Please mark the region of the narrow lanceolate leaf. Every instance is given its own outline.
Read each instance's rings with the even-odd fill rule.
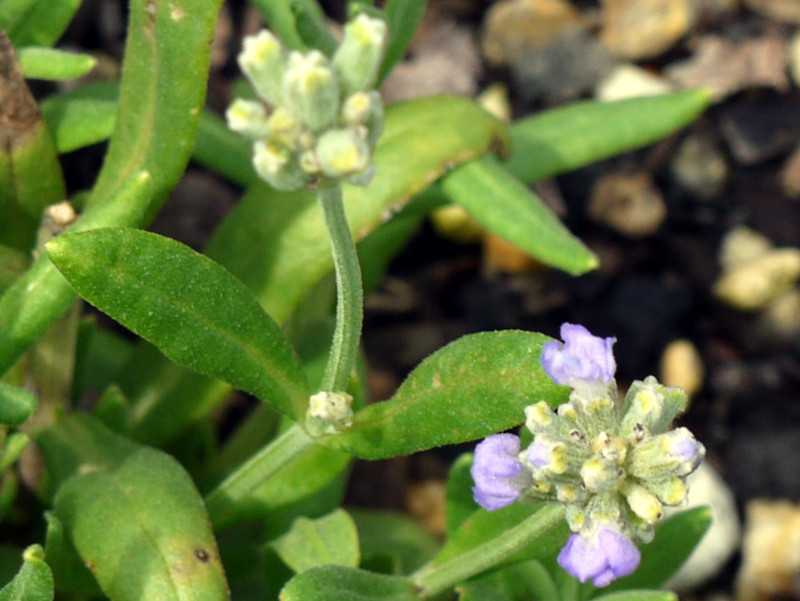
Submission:
[[[296,519],[287,533],[269,544],[279,556],[294,572],[299,573],[316,566],[327,565],[336,565],[356,568],[359,564],[360,557],[358,543],[358,535],[355,524],[346,511],[338,509],[331,513],[315,520],[302,517]]]
[[[140,230],[121,228],[104,228],[73,235],[61,235],[46,245],[50,259],[82,297],[133,331],[154,344],[169,358],[201,373],[216,377],[267,402],[280,411],[296,419],[303,416],[309,392],[301,365],[280,329],[263,310],[248,289],[225,269],[204,256],[173,240]]]
[[[12,581],[5,585],[0,592],[0,601],[51,601],[54,597],[54,585],[52,573],[44,560],[44,553],[42,547],[38,545],[32,545],[23,552],[23,565]]]
[[[4,29],[15,45],[20,47],[29,45],[50,46],[55,44],[67,28],[82,0],[15,0],[11,1],[0,2],[0,26]]]
[[[54,81],[76,78],[86,74],[96,66],[97,61],[92,55],[75,53],[44,47],[37,46],[23,48],[18,51],[18,57],[23,74],[27,78]]]
[[[419,601],[414,585],[408,578],[389,576],[347,567],[330,565],[312,568],[297,575],[289,581],[280,594],[280,601]]]
[[[472,161],[461,166],[442,181],[442,188],[452,201],[462,206],[474,217],[491,231],[522,248],[543,262],[578,276],[598,266],[597,258],[581,241],[570,233],[548,207],[524,185],[501,166],[497,159],[487,156],[480,160]]]
[[[389,38],[383,62],[381,66],[379,80],[382,81],[391,70],[404,56],[412,40],[427,5],[427,0],[390,0],[384,8],[389,26]]]
[[[25,81],[8,37],[0,29],[0,243],[25,251],[30,250],[35,240],[35,231],[45,206],[63,200],[66,194],[65,186],[53,141],[42,119],[35,101]]]
[[[210,51],[209,41],[213,38],[221,0],[172,0],[168,2],[154,2],[150,0],[132,0],[128,13],[129,24],[119,101],[119,115],[102,170],[92,191],[87,207],[106,202],[122,182],[140,170],[148,171],[153,179],[153,197],[146,213],[146,222],[153,217],[181,176],[191,154],[198,122],[205,98]]]
[[[0,424],[11,426],[18,426],[28,419],[35,411],[38,404],[36,398],[26,391],[22,389],[0,381]]]
[[[519,424],[524,421],[524,407],[543,399],[555,406],[566,400],[566,388],[555,384],[544,372],[540,363],[541,347],[550,339],[540,334],[518,331],[503,331],[469,335],[449,344],[426,359],[413,371],[390,400],[371,405],[356,414],[353,426],[344,432],[328,439],[326,443],[361,457],[375,459],[403,455],[438,446],[474,440]]]
[[[53,265],[46,254],[41,254],[31,268],[19,277],[0,297],[0,373],[7,371],[15,362],[72,304],[75,299],[75,292]],[[141,222],[144,209],[149,202],[149,190],[150,178],[147,173],[137,173],[123,184],[109,203],[88,211],[69,228],[67,232],[75,232],[98,227],[114,225],[134,225]]]
[[[162,452],[133,443],[110,432],[95,419],[85,414],[76,414],[40,436],[39,441],[48,465],[58,481],[71,474],[58,489],[54,503],[56,514],[83,561],[92,572],[106,596],[117,601],[140,601],[145,598],[162,601],[222,601],[230,598],[216,544],[202,500],[188,475],[176,460]]]
[[[692,121],[710,104],[711,95],[707,90],[698,89],[659,96],[645,97],[609,102],[584,101],[541,113],[517,122],[511,127],[511,155],[504,165],[511,173],[526,183],[532,183],[620,153],[642,147],[686,126]]]
[[[648,590],[625,590],[625,591],[603,594],[592,598],[596,601],[677,601],[678,597],[676,594],[670,591]]]
[[[58,153],[63,154],[108,139],[112,133],[116,122],[119,87],[116,82],[105,82],[86,85],[76,89],[59,93],[49,97],[41,102],[40,107],[44,119],[53,136]]]

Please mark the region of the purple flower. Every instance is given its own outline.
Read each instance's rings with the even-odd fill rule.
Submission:
[[[542,350],[541,360],[544,371],[558,384],[574,385],[577,381],[610,383],[613,378],[616,370],[616,365],[612,350],[615,338],[602,338],[593,336],[584,326],[564,323],[560,331],[564,344],[554,341],[546,343]]]
[[[531,476],[517,457],[520,451],[520,439],[512,434],[497,434],[488,437],[476,446],[474,459],[471,469],[471,474],[475,484],[473,490],[475,501],[487,510],[495,510],[510,504],[516,500],[524,489],[531,485]]]
[[[605,587],[617,578],[629,575],[638,567],[641,557],[639,550],[630,539],[615,530],[607,529],[601,529],[593,540],[588,540],[577,534],[572,534],[558,557],[558,564],[569,573],[584,582],[591,578],[596,587]]]

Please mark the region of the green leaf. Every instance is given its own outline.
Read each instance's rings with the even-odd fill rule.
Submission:
[[[299,573],[316,566],[327,565],[336,565],[355,568],[359,565],[360,556],[358,544],[358,535],[355,524],[346,511],[338,509],[328,515],[314,520],[302,517],[295,520],[289,532],[269,544],[279,556],[294,572]]]
[[[115,82],[89,84],[76,89],[59,93],[46,98],[40,105],[42,115],[52,134],[59,154],[70,152],[108,139],[114,130],[118,111],[117,100],[119,93],[119,85]]]
[[[512,599],[499,589],[489,584],[479,581],[469,581],[456,587],[459,601],[512,601]]]
[[[252,4],[259,9],[270,28],[283,42],[289,49],[302,50],[308,49],[298,32],[295,17],[295,12],[298,7],[303,9],[318,19],[324,19],[324,14],[318,4],[312,0],[252,0]]]
[[[341,566],[319,566],[298,574],[290,580],[280,593],[280,601],[419,601],[413,583],[407,578],[383,575]]]
[[[60,81],[79,77],[88,73],[97,65],[97,59],[91,55],[63,51],[47,47],[32,46],[23,48],[18,51],[18,59],[23,73],[26,78],[53,81]]]
[[[50,258],[81,296],[145,339],[153,343],[170,359],[206,375],[216,377],[269,403],[297,420],[304,415],[309,393],[302,367],[280,329],[261,308],[248,289],[220,265],[174,240],[138,230],[122,228],[103,228],[72,235],[63,235],[51,240],[47,247]]]
[[[128,14],[129,22],[119,99],[119,114],[103,166],[87,204],[87,208],[106,203],[123,182],[139,171],[148,171],[152,178],[152,198],[144,217],[144,223],[149,223],[183,174],[194,144],[194,140],[206,93],[211,41],[214,35],[221,0],[172,0],[168,2],[154,2],[150,0],[131,0]]]
[[[52,46],[56,43],[68,26],[80,4],[81,0],[6,0],[0,3],[0,24],[15,45],[19,47],[31,45]]]
[[[357,527],[362,557],[380,555],[392,557],[396,562],[400,574],[409,574],[420,567],[435,555],[439,547],[438,541],[418,522],[402,514],[386,511],[355,510],[350,513]]]
[[[389,38],[383,62],[380,71],[379,82],[383,80],[397,63],[402,60],[412,40],[418,25],[426,9],[427,0],[390,0],[385,7],[385,12],[389,27]]]
[[[32,545],[23,552],[23,564],[19,571],[12,581],[3,587],[0,591],[0,601],[51,601],[54,597],[54,585],[52,573],[44,560],[44,551],[40,545]]]
[[[227,587],[215,542],[201,498],[188,475],[174,459],[164,453],[131,442],[110,432],[96,420],[85,414],[76,414],[40,434],[38,440],[52,473],[61,484],[54,500],[55,512],[85,564],[89,567],[106,595],[118,601],[138,601],[142,599],[177,600],[181,599],[228,600]]]
[[[305,45],[310,48],[314,48],[319,50],[329,57],[332,57],[337,48],[339,43],[328,28],[324,15],[320,15],[316,9],[312,11],[298,3],[296,3],[291,7],[295,16],[295,23],[298,34]]]
[[[544,399],[555,406],[565,401],[567,389],[557,385],[545,374],[540,363],[541,347],[551,339],[541,334],[510,330],[468,335],[442,348],[419,364],[390,400],[371,405],[356,414],[351,428],[327,439],[326,444],[364,458],[376,459],[408,454],[433,447],[474,440],[523,423],[525,406]]]
[[[29,441],[28,435],[22,432],[14,432],[5,440],[0,458],[0,473],[5,472],[13,463],[17,461],[27,446]]]
[[[531,183],[584,166],[593,162],[650,144],[689,124],[710,104],[711,94],[708,90],[698,89],[664,95],[636,98],[610,102],[584,101],[546,111],[514,123],[511,128],[511,155],[504,165],[507,170],[525,183]]]
[[[75,297],[75,292],[43,252],[28,271],[18,278],[0,297],[0,373],[7,371],[25,351],[30,346],[62,315],[71,307]],[[150,176],[146,173],[138,173],[121,187],[110,202],[103,206],[88,210],[66,231],[73,232],[109,225],[133,225],[140,222],[143,210],[149,201]]]
[[[0,243],[27,252],[34,246],[36,233],[42,212],[47,205],[61,201],[66,195],[66,189],[52,138],[39,114],[36,102],[28,87],[7,37],[0,31],[0,91],[4,97],[0,107],[0,116],[4,125],[0,133]]]
[[[707,507],[697,507],[671,516],[658,524],[654,540],[649,544],[640,546],[642,557],[640,565],[634,573],[616,581],[602,591],[606,592],[614,592],[632,589],[657,588],[669,579],[683,564],[700,541],[712,522],[711,510]]]
[[[366,188],[345,186],[343,191],[348,220],[355,239],[359,240],[375,229],[412,198],[449,169],[464,161],[482,154],[502,140],[503,132],[499,123],[466,98],[444,96],[427,98],[394,105],[388,108],[384,133],[375,152],[376,175]],[[263,184],[252,188],[217,230],[206,250],[207,254],[227,267],[253,290],[267,311],[279,324],[289,317],[305,294],[320,278],[332,269],[330,246],[316,200],[310,193],[280,193]]]
[[[11,426],[19,426],[29,418],[37,409],[38,403],[35,397],[27,391],[0,381],[0,424]]]
[[[9,247],[0,245],[0,294],[6,289],[23,273],[30,263],[30,258],[27,253],[22,252]]]
[[[243,137],[229,130],[224,120],[205,109],[201,115],[194,150],[192,156],[193,160],[219,173],[238,185],[247,187],[259,181],[252,166],[252,152],[251,143]]]
[[[495,546],[498,539],[524,521],[534,517],[541,510],[547,508],[549,504],[536,502],[528,504],[516,503],[492,512],[481,509],[473,513],[447,540],[437,556],[429,565],[433,568],[437,568],[447,563],[459,563],[465,556],[479,554],[481,550]],[[558,525],[548,530],[524,548],[492,568],[496,568],[534,559],[540,559],[549,557],[562,547],[570,531],[565,521],[561,520]]]
[[[598,263],[596,256],[568,231],[554,214],[525,186],[505,170],[494,157],[485,157],[481,160],[471,161],[461,166],[442,181],[442,188],[452,201],[462,206],[467,212],[493,232],[532,254],[538,260],[578,276],[597,267]]]
[[[678,597],[675,593],[669,591],[649,590],[624,590],[626,591],[607,593],[593,598],[597,601],[677,601]]]
[[[92,597],[96,597],[101,594],[96,579],[84,564],[74,546],[64,531],[63,525],[53,511],[47,511],[44,515],[47,525],[46,544],[45,548],[48,564],[53,572],[58,592],[64,592],[75,593]]]
[[[470,471],[473,459],[473,453],[465,453],[458,457],[451,466],[447,482],[445,507],[446,529],[448,535],[452,534],[467,519],[480,508],[474,499],[472,490],[474,483]]]

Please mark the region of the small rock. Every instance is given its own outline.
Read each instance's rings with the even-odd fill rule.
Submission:
[[[792,37],[787,46],[789,66],[789,71],[793,81],[796,86],[800,86],[800,32],[796,32]]]
[[[676,182],[685,190],[698,199],[707,200],[719,197],[725,189],[729,175],[729,168],[725,154],[715,138],[705,132],[695,132],[687,136],[681,143],[670,165],[671,172]]]
[[[678,572],[664,584],[662,588],[683,592],[694,589],[717,575],[739,546],[741,537],[741,527],[732,491],[708,462],[704,462],[688,479],[689,490],[688,501],[688,508],[707,506],[711,507],[712,523],[698,545]],[[686,509],[686,508],[668,508],[667,515]]]
[[[487,231],[483,239],[483,255],[482,266],[484,275],[490,277],[502,273],[528,273],[542,266],[530,254],[512,243],[491,232]]]
[[[510,125],[512,118],[512,110],[509,98],[508,88],[504,82],[495,82],[485,89],[478,98],[478,102],[482,108],[504,123]]]
[[[797,118],[800,107],[800,99],[788,96],[767,99],[760,97],[744,99],[733,103],[722,110],[719,119],[720,131],[734,158],[740,165],[753,165],[782,155],[792,149],[800,140],[800,122]]]
[[[527,52],[513,67],[513,77],[519,97],[524,102],[532,102],[540,98],[551,104],[572,100],[592,90],[610,72],[614,65],[614,60],[606,48],[585,30],[577,28],[571,28],[563,31],[549,42]]]
[[[755,500],[747,503],[741,566],[737,575],[735,590],[735,601],[767,601],[777,598],[791,599],[796,598],[800,592],[797,582],[797,575],[800,571],[800,508],[787,500]]]
[[[693,56],[686,60],[677,62],[666,68],[665,74],[685,88],[705,87],[710,89],[717,101],[721,100],[743,89],[755,87],[769,87],[785,93],[789,88],[789,82],[785,74],[787,62],[787,51],[782,39],[776,35],[735,42],[716,35],[708,35],[702,37]]]
[[[444,482],[437,480],[427,480],[409,485],[406,495],[406,506],[410,514],[424,525],[429,532],[436,536],[444,536],[446,529],[445,507],[446,487]]]
[[[800,197],[800,146],[798,146],[784,163],[779,173],[779,179],[783,190],[786,195],[792,198]]]
[[[758,232],[744,225],[738,225],[728,232],[722,240],[719,253],[720,264],[726,270],[743,265],[752,260],[762,257],[771,251],[775,247],[770,239]]]
[[[603,0],[603,28],[601,32],[601,40],[618,56],[632,60],[638,60],[656,57],[670,48],[690,30],[698,15],[692,0]]]
[[[396,66],[387,78],[382,87],[382,93],[386,102],[391,103],[425,96],[450,93],[467,96],[473,96],[478,92],[477,79],[482,74],[479,54],[474,36],[466,28],[459,27],[452,21],[444,20],[431,28],[423,41],[414,46],[413,58]]]
[[[604,101],[611,101],[629,98],[670,93],[674,88],[669,82],[651,72],[632,64],[622,64],[613,69],[597,86],[595,92],[595,98]]]
[[[754,325],[754,334],[759,340],[769,342],[769,347],[792,347],[800,344],[800,289],[792,288],[775,299],[760,315]]]
[[[800,275],[800,249],[792,248],[774,249],[757,258],[725,271],[713,286],[713,293],[721,301],[739,310],[756,312],[765,308],[781,295],[795,285]]]
[[[672,341],[662,353],[660,370],[661,374],[661,381],[664,385],[682,388],[691,399],[702,387],[705,375],[705,369],[699,352],[692,342],[686,339]]]
[[[488,62],[496,66],[505,66],[515,64],[529,51],[550,41],[566,27],[582,26],[582,15],[566,0],[504,0],[495,3],[488,11],[483,29],[482,42],[483,54]]]
[[[650,175],[646,173],[629,174],[619,173],[611,173],[601,177],[594,186],[588,208],[588,215],[594,220],[609,226],[625,236],[634,239],[640,239],[654,234],[667,216],[666,206],[660,192],[654,184]]]
[[[461,244],[474,244],[480,242],[485,232],[485,227],[458,205],[448,205],[436,209],[430,213],[431,223],[438,234],[448,240]]]
[[[776,20],[781,22],[793,24],[800,24],[800,3],[796,0],[744,0],[744,4],[750,9],[768,18]]]

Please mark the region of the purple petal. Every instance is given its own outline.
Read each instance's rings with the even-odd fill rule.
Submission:
[[[517,457],[520,450],[520,439],[512,434],[496,434],[488,437],[476,446],[471,472],[475,484],[473,491],[476,502],[489,511],[509,505],[517,499],[530,480],[530,476],[524,471],[524,467]]]
[[[529,462],[536,468],[543,468],[550,464],[551,460],[551,447],[541,442],[534,442],[528,447],[526,455]]]
[[[640,552],[630,539],[614,530],[608,529],[601,529],[594,540],[588,540],[577,534],[572,535],[558,557],[558,564],[568,572],[583,582],[592,579],[595,586],[600,587],[606,586],[616,579],[631,574],[640,563]]]
[[[640,551],[630,539],[614,530],[604,529],[599,532],[598,537],[599,545],[605,550],[609,568],[613,574],[612,580],[618,578],[631,574],[638,567],[641,557]],[[599,584],[595,581],[595,586],[604,586],[609,583],[604,584]]]
[[[564,341],[563,345],[556,341],[549,342],[543,346],[541,358],[543,368],[556,383],[571,385],[576,381],[609,383],[613,379],[616,369],[616,365],[612,349],[615,339],[595,337],[583,326],[566,323],[561,326],[561,336]]]
[[[591,544],[579,534],[572,534],[557,558],[558,564],[569,573],[583,582],[596,576],[607,569],[606,558],[599,546]]]

